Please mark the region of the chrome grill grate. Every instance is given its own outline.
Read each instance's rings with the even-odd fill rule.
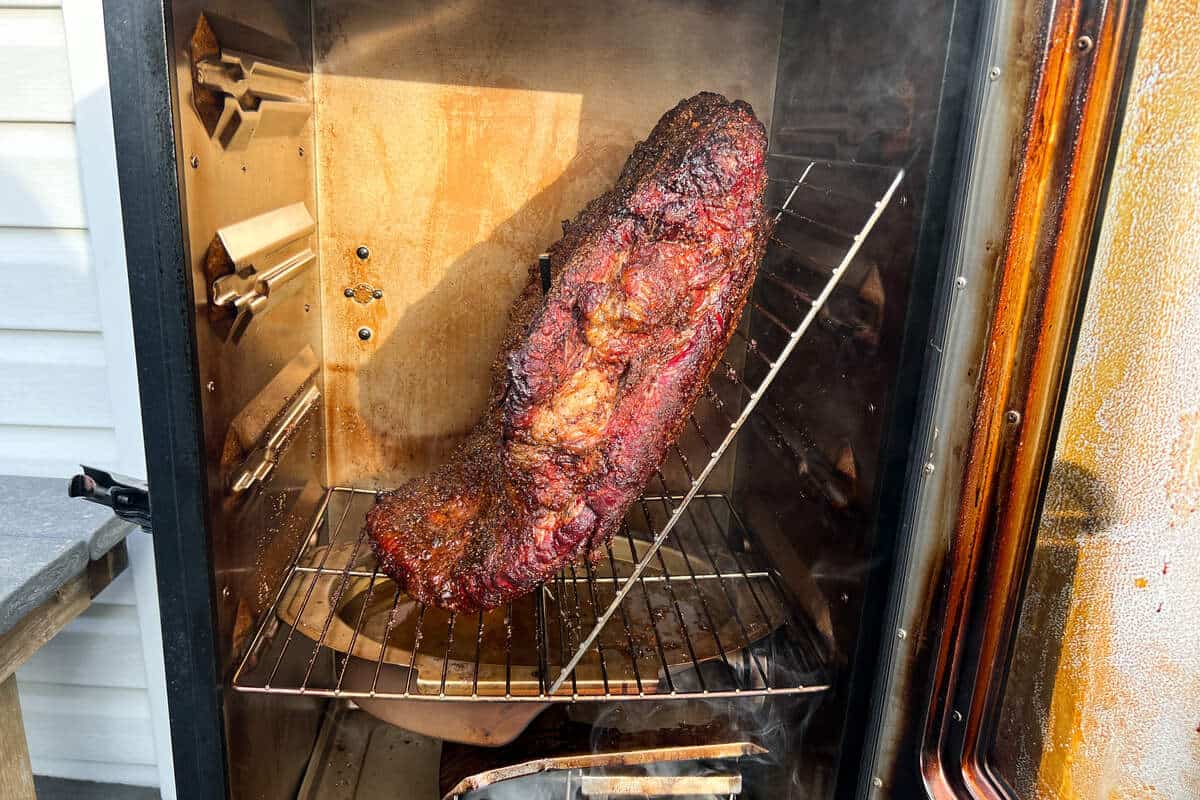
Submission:
[[[236,690],[353,698],[487,700],[547,702],[675,697],[717,697],[807,693],[825,689],[826,641],[813,622],[797,610],[728,496],[731,467],[722,459],[743,427],[791,460],[803,475],[833,474],[836,470],[799,427],[765,393],[800,340],[818,318],[902,180],[901,170],[772,156],[769,197],[777,224],[736,341],[714,374],[686,429],[629,515],[623,528],[597,560],[567,566],[536,593],[488,613],[457,615],[414,603],[377,569],[361,523],[374,498],[372,491],[332,489],[262,620],[233,679]],[[818,481],[836,506],[837,480]],[[853,326],[826,313],[824,324]],[[785,309],[795,309],[800,321],[788,323]]]

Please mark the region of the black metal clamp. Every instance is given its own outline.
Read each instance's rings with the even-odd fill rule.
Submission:
[[[69,497],[78,497],[111,508],[116,516],[124,520],[135,523],[149,533],[151,529],[150,499],[147,483],[125,476],[117,475],[81,464],[83,474],[74,476],[70,482],[68,490]]]

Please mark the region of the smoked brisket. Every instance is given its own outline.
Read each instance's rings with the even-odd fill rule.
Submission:
[[[679,433],[738,322],[771,226],[761,205],[766,183],[764,129],[746,103],[703,92],[672,108],[633,152],[613,188],[587,205],[551,249],[552,285],[543,297],[536,267],[512,310],[501,352],[493,368],[490,402],[481,420],[444,466],[381,497],[367,517],[368,530],[382,569],[417,600],[460,612],[492,608],[529,592],[567,563],[600,549],[608,541]]]

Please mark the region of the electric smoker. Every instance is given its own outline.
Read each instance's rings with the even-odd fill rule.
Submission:
[[[1122,4],[686,2],[617,3],[149,2],[111,0],[106,23],[179,791],[193,797],[660,796],[845,797],[920,791],[922,763],[969,746],[958,707],[982,685],[968,680],[1005,661],[972,638],[1000,630],[990,598],[948,591],[944,576],[981,575],[979,564],[945,559],[969,486],[1008,486],[1010,461],[968,457],[985,415],[1016,413],[1029,441],[1046,441],[1063,375],[1050,367],[1067,349],[1134,25]],[[374,496],[438,465],[481,412],[508,306],[564,221],[611,184],[636,141],[677,101],[704,89],[750,102],[768,130],[772,237],[740,326],[684,431],[599,560],[571,564],[530,596],[486,613],[454,615],[413,602],[377,568],[362,528]],[[1051,399],[1034,415],[1004,403],[1021,388]],[[1017,367],[1001,376],[979,370],[1002,345]],[[1038,479],[1018,496],[1037,499]]]

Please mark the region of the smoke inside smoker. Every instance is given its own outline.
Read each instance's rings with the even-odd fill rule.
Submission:
[[[444,466],[381,497],[366,520],[381,567],[419,601],[461,612],[492,608],[531,591],[568,562],[606,545],[681,428],[738,321],[770,228],[764,210],[766,134],[749,105],[704,92],[678,104],[663,116],[646,141],[637,145],[613,188],[587,205],[550,250],[552,286],[543,298],[538,267],[512,309],[501,352],[492,369],[492,389],[486,413]]]

